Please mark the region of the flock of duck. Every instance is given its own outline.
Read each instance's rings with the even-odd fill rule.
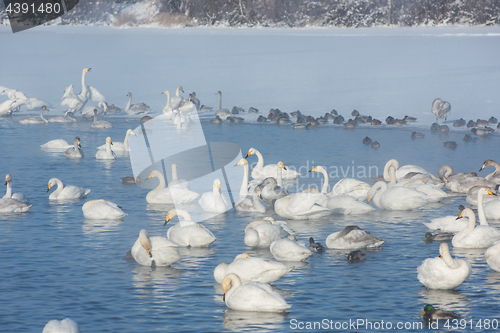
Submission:
[[[476,208],[480,224],[476,225],[475,212],[470,208],[461,207],[459,216],[437,218],[426,224],[431,232],[426,236],[426,240],[443,241],[439,249],[439,257],[426,259],[417,270],[417,279],[428,289],[455,289],[471,275],[471,264],[464,260],[451,257],[447,242],[458,248],[484,248],[486,261],[492,269],[500,272],[500,230],[488,225],[487,219],[500,220],[500,199],[496,198],[500,181],[500,164],[491,160],[485,161],[480,170],[495,166],[495,171],[482,178],[474,172],[454,174],[451,166],[443,166],[436,177],[420,166],[410,165],[400,166],[396,159],[386,162],[383,176],[372,185],[354,178],[345,178],[337,182],[329,193],[328,174],[324,167],[317,165],[309,171],[322,174],[324,178],[321,190],[311,188],[298,193],[288,193],[287,182],[298,178],[301,174],[286,167],[283,162],[265,165],[263,156],[256,148],[250,148],[246,156],[236,166],[243,166],[243,177],[238,200],[233,204],[221,190],[220,179],[214,179],[212,191],[200,194],[190,188],[189,182],[177,178],[177,164],[172,164],[172,180],[167,186],[164,175],[154,169],[146,180],[157,178],[160,184],[146,195],[145,202],[180,205],[197,202],[204,212],[222,213],[234,207],[235,211],[262,214],[275,214],[284,219],[300,220],[325,218],[333,214],[355,215],[368,214],[376,209],[393,210],[414,210],[449,197],[443,186],[449,191],[465,194],[467,203]],[[275,260],[253,257],[246,253],[238,254],[230,264],[221,263],[214,269],[214,280],[221,284],[226,305],[233,310],[277,312],[285,311],[291,306],[268,284],[286,275],[293,269],[293,262],[304,261],[315,253],[324,253],[325,247],[310,237],[307,245],[295,242],[297,234],[283,222],[270,217],[264,217],[248,224],[245,229],[244,243],[251,248],[268,248]],[[141,230],[129,253],[138,264],[151,267],[168,266],[180,260],[177,247],[207,247],[218,239],[204,224],[194,222],[186,210],[175,208],[168,211],[164,224],[179,216],[180,221],[168,229],[166,236],[150,236],[147,230]],[[104,98],[96,89],[85,84],[85,77],[91,68],[85,68],[82,73],[82,92],[78,95],[73,92],[73,84],[66,89],[60,105],[69,106],[65,116],[45,119],[42,114],[51,105],[35,98],[29,98],[16,90],[0,87],[0,93],[8,95],[9,100],[0,105],[0,115],[10,114],[22,105],[32,108],[41,107],[40,117],[31,117],[21,120],[21,124],[35,124],[51,122],[74,122],[74,112],[81,112],[83,116],[94,116],[92,127],[105,129],[113,126],[108,122],[97,119],[97,115],[121,111],[113,105],[109,108]],[[348,226],[329,235],[324,244],[331,249],[351,250],[348,261],[366,260],[363,250],[382,246],[386,241],[356,226]],[[191,112],[209,111],[213,108],[201,105],[194,92],[185,100],[180,95],[183,89],[180,85],[171,99],[169,91],[162,92],[168,96],[167,104],[163,110],[178,127],[188,126]],[[319,119],[303,115],[298,111],[292,112],[291,117],[297,119],[294,128],[306,128],[326,123],[329,119],[350,129],[361,123],[380,125],[381,121],[354,111],[348,122],[334,110]],[[120,219],[127,215],[118,205],[108,200],[88,200],[82,207],[83,217],[90,219]],[[29,211],[32,206],[23,194],[13,192],[11,175],[5,175],[6,194],[0,201],[0,213],[21,213]],[[58,178],[51,178],[48,183],[49,200],[85,199],[91,190],[72,185],[64,185]],[[109,136],[102,146],[97,147],[96,159],[117,159],[116,150],[127,154],[129,135],[137,135],[129,128],[123,142],[113,142]],[[59,149],[68,158],[84,158],[79,137],[75,137],[73,144],[60,139],[50,141],[40,147],[44,149]],[[213,122],[220,123],[224,120],[235,122],[244,121],[233,115],[243,111],[236,107],[231,111],[222,108],[222,94],[219,90],[219,107]],[[273,121],[279,124],[290,123],[290,115],[272,108],[267,118],[259,115],[258,122]],[[438,119],[446,119],[451,111],[450,103],[437,99],[432,104],[432,111]],[[125,110],[128,114],[145,115],[151,110],[144,103],[132,104],[132,94],[128,93],[129,99]],[[477,120],[475,134],[494,131],[486,125],[497,122],[493,117],[488,122]],[[424,308],[425,319],[434,319],[433,314],[443,317],[443,312],[429,305]],[[387,118],[386,124],[401,125],[415,120],[414,116],[401,119]],[[250,173],[248,159],[257,156],[258,162]],[[89,99],[99,103],[98,107],[84,108]],[[366,138],[363,143],[378,149],[378,143]],[[466,126],[460,121],[455,121],[454,126]],[[258,113],[258,109],[250,108],[249,113]],[[415,131],[411,137],[421,138]],[[75,326],[70,321],[63,325]],[[444,125],[438,126],[444,132]],[[46,325],[60,325],[54,322]]]

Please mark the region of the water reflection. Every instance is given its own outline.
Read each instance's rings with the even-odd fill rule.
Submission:
[[[431,304],[436,307],[448,311],[456,311],[462,313],[471,306],[471,302],[467,296],[456,290],[441,290],[421,289],[418,293],[420,302],[424,304]]]
[[[484,253],[486,249],[477,249],[459,248],[455,248],[455,246],[452,250],[452,255],[461,258],[467,259],[471,264],[475,262],[476,261],[483,260],[484,258]]]
[[[82,229],[85,234],[90,234],[99,232],[116,231],[118,230],[120,225],[125,222],[121,219],[116,220],[102,219],[104,220],[89,219],[84,219]]]
[[[247,331],[251,328],[252,331],[257,331],[261,332],[266,331],[282,331],[283,325],[286,326],[285,322],[288,316],[287,312],[281,313],[251,312],[230,310],[232,309],[226,309],[224,313],[223,322],[223,328],[233,331]]]
[[[176,297],[170,292],[177,290],[179,287],[179,277],[183,274],[181,270],[169,266],[165,267],[163,266],[153,269],[150,267],[137,264],[137,266],[132,269],[132,281],[135,288],[138,292],[140,297],[171,298]]]

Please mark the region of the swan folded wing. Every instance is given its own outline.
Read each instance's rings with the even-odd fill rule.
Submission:
[[[63,189],[59,195],[58,198],[84,198],[89,194],[91,190],[90,189],[86,189],[76,186],[72,185],[68,185],[63,188]]]
[[[323,195],[320,193],[297,193],[292,196],[287,206],[287,210],[292,214],[300,215],[307,214],[311,212],[329,210],[328,208],[322,207],[316,204],[320,200],[321,200]]]
[[[254,281],[265,283],[269,283],[275,281],[290,272],[293,268],[277,261],[251,257],[252,258],[237,259],[227,266],[225,271],[225,275],[232,273],[238,275],[243,283],[246,283]]]
[[[23,212],[27,212],[32,206],[14,199],[10,198],[2,198],[4,199],[0,199],[0,213]]]
[[[353,230],[343,237],[338,240],[339,245],[346,246],[343,248],[348,249],[371,248],[378,247],[386,242],[378,237],[372,235],[368,232],[360,229],[356,230]]]
[[[284,311],[291,306],[276,292],[269,285],[257,282],[252,282],[236,289],[226,301],[228,307],[236,310],[259,311]]]
[[[200,195],[197,193],[178,186],[173,186],[175,187],[169,187],[171,197],[173,201],[177,204],[190,203],[196,200]]]

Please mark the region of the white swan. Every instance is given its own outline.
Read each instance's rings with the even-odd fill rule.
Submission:
[[[276,177],[277,173],[279,170],[279,166],[276,164],[271,164],[264,166],[264,160],[262,154],[258,150],[254,148],[250,148],[245,158],[247,158],[252,155],[257,155],[258,159],[258,163],[257,164],[252,171],[251,174],[254,179],[264,179],[268,177]],[[288,169],[281,170],[282,179],[296,179],[301,174],[296,171]]]
[[[7,174],[5,178],[6,192],[6,194],[2,197],[5,199],[14,199],[26,204],[29,204],[29,201],[21,192],[13,193],[12,184],[12,178],[10,174]]]
[[[224,196],[222,196],[220,189],[221,183],[219,179],[215,179],[213,183],[213,191],[204,193],[198,202],[205,212],[209,212],[220,213],[225,212],[231,208],[230,204]]]
[[[52,117],[48,119],[48,122],[55,123],[71,123],[76,122],[76,120],[73,115],[74,111],[75,110],[71,109],[67,111],[66,111],[64,115],[65,116],[60,116]]]
[[[275,212],[280,216],[285,218],[297,220],[304,219],[318,219],[329,215],[333,213],[333,210],[319,205],[318,202],[322,200],[324,196],[322,193],[315,193],[301,192],[303,193],[298,193],[281,198],[277,200],[274,205]]]
[[[487,219],[489,219],[500,220],[500,199],[496,199],[489,202],[484,205],[484,212]]]
[[[272,205],[273,201],[284,197],[290,194],[283,186],[282,179],[282,171],[287,170],[282,161],[277,162],[277,173],[276,177],[268,177],[263,180],[256,188],[262,189],[260,197],[269,205]]]
[[[128,142],[129,140],[129,136],[132,135],[137,136],[133,130],[132,129],[128,129],[125,136],[124,141],[125,142],[113,142],[113,151],[116,152],[127,152],[130,150]],[[102,146],[97,147],[98,150],[106,150],[107,144],[100,145]]]
[[[480,171],[490,166],[494,166],[496,170],[486,176],[485,177],[486,180],[489,180],[495,182],[496,184],[500,184],[500,164],[495,161],[489,159],[484,162],[482,166],[479,170]]]
[[[167,102],[165,106],[162,111],[162,112],[168,116],[172,116],[172,112],[173,110],[171,106],[171,102],[170,93],[168,90],[166,90],[161,94],[166,94],[167,96]]]
[[[60,321],[55,319],[49,321],[44,327],[42,333],[80,333],[80,330],[78,324],[70,318],[66,318]]]
[[[176,244],[171,242],[167,238],[158,236],[149,237],[149,235],[146,229],[142,229],[139,234],[138,238],[131,249],[131,255],[140,265],[153,267],[160,266],[168,266],[180,260],[181,258],[175,248]]]
[[[478,175],[474,172],[464,173],[453,173],[453,168],[449,165],[444,165],[439,169],[438,174],[438,178],[444,181],[446,188],[454,192],[458,192],[457,187],[459,182],[465,178],[470,177],[474,177]]]
[[[483,203],[485,198],[483,197],[491,195],[492,197],[496,197],[496,196],[490,189],[484,188],[480,188],[477,192],[478,217],[480,224],[480,225],[484,225],[488,226],[487,218],[485,212]]]
[[[19,201],[15,199],[7,198],[4,198],[0,199],[0,213],[11,213],[26,212],[30,210],[30,208],[34,205],[30,205]]]
[[[82,79],[81,77],[82,90],[80,94],[76,95],[73,91],[73,84],[66,88],[60,104],[63,105],[67,105],[69,109],[74,109],[76,113],[81,110],[85,105],[89,99],[90,99],[96,102],[105,102],[105,99],[103,95],[99,93],[96,89],[91,86],[86,86],[85,79],[86,74],[92,69],[90,68],[84,68],[82,71]]]
[[[75,137],[74,143],[73,147],[69,148],[65,151],[65,156],[69,158],[83,158],[84,156],[84,154],[81,148],[80,138],[79,137]]]
[[[180,216],[184,219],[167,230],[167,238],[178,245],[188,247],[207,247],[217,239],[206,227],[200,224],[193,222],[189,213],[186,211],[179,209],[172,209],[168,211],[165,221],[165,225],[173,218],[176,216]]]
[[[385,181],[390,182],[390,176],[389,172],[392,165],[396,170],[396,181],[399,181],[405,177],[408,173],[412,173],[426,175],[432,178],[436,178],[429,172],[423,168],[419,166],[415,165],[405,165],[399,168],[399,162],[395,159],[391,159],[385,164],[383,176]]]
[[[249,195],[253,195],[253,193],[255,189],[255,185],[261,182],[257,181],[253,180],[253,181],[249,183],[249,170],[248,161],[244,158],[243,158],[239,160],[239,162],[234,167],[243,165],[244,169],[244,174],[241,187],[240,188],[239,195],[240,199],[246,198]]]
[[[127,214],[123,212],[119,206],[112,202],[101,199],[97,200],[87,201],[82,207],[83,214],[85,218],[92,219],[97,219],[101,220],[110,219],[120,219],[126,216]]]
[[[187,114],[189,115],[190,113],[195,112],[197,111],[196,106],[193,102],[192,100],[192,96],[190,93],[189,98],[190,99],[182,99],[177,108],[181,113]]]
[[[255,189],[251,199],[249,198],[244,198],[235,203],[235,210],[239,212],[246,212],[265,213],[266,209],[264,205],[260,202],[261,189],[257,187]]]
[[[41,107],[40,113],[40,117],[28,117],[23,119],[19,121],[22,124],[43,124],[48,123],[48,119],[47,121],[43,116],[43,111],[49,111],[47,107],[45,105]]]
[[[451,112],[451,106],[449,102],[444,101],[439,98],[436,98],[433,102],[432,104],[431,111],[436,117],[436,123],[439,117],[439,119],[445,119],[445,123],[447,118]]]
[[[221,91],[219,91],[215,94],[218,95],[219,95],[219,104],[218,109],[215,113],[215,115],[220,117],[221,119],[225,120],[231,115],[230,111],[226,108],[222,108],[222,95]]]
[[[55,140],[51,140],[44,144],[40,146],[41,148],[46,149],[56,149],[65,150],[69,148],[71,148],[75,145],[69,144],[66,140],[60,139],[53,139]]]
[[[500,240],[500,230],[486,225],[480,225],[476,226],[476,219],[474,213],[470,208],[465,208],[459,216],[459,218],[463,216],[469,218],[469,223],[467,227],[460,231],[453,237],[452,241],[453,247],[464,248],[485,248],[489,247],[495,243],[496,241]]]
[[[329,194],[329,196],[334,196],[344,194],[351,196],[359,200],[359,201],[363,201],[367,199],[367,194],[371,187],[368,183],[352,178],[343,178],[336,183]]]
[[[0,116],[4,116],[12,114],[12,113],[15,109],[23,104],[23,102],[18,100],[12,100],[8,99],[10,100],[5,101],[0,104]]]
[[[183,99],[180,95],[180,91],[182,91],[184,93],[183,87],[182,86],[178,86],[176,90],[176,95],[172,97],[171,97],[170,101],[171,105],[171,108],[174,110],[178,108],[180,103]]]
[[[96,153],[95,157],[96,159],[105,160],[109,160],[116,159],[116,155],[111,149],[111,145],[113,145],[113,143],[110,137],[107,137],[106,140],[106,150],[98,150]]]
[[[329,180],[328,175],[323,166],[317,166],[312,169],[308,172],[317,172],[321,173],[324,177],[324,183],[322,187],[321,193],[325,195],[320,204],[323,206],[345,215],[365,214],[370,212],[374,210],[372,206],[360,201],[354,197],[346,194],[332,195],[327,192],[328,190]],[[361,184],[357,184],[361,186]]]
[[[233,273],[239,276],[242,283],[248,283],[254,281],[264,283],[270,283],[279,279],[289,273],[293,268],[275,260],[253,257],[246,253],[244,253],[235,257],[234,261],[229,264],[222,263],[217,266],[214,271],[214,278],[218,283],[222,283],[223,279],[229,274]]]
[[[380,181],[375,183],[368,193],[368,198],[367,196],[368,203],[372,198],[375,205],[380,208],[388,210],[410,210],[419,208],[424,206],[427,204],[424,193],[400,186],[388,188],[387,183]]]
[[[274,241],[270,244],[270,251],[273,256],[276,260],[283,261],[304,261],[313,254],[309,249],[302,245],[298,243],[287,238],[281,238]]]
[[[441,243],[439,249],[439,258],[426,258],[417,269],[417,278],[427,289],[453,289],[459,286],[469,277],[471,270],[471,265],[465,260],[451,257],[447,243]]]
[[[155,177],[159,179],[159,185],[154,189],[149,192],[146,197],[146,201],[149,203],[176,204],[184,204],[191,203],[199,197],[198,193],[194,192],[178,186],[166,187],[165,179],[162,173],[154,169],[150,174],[146,180],[150,179]]]
[[[98,118],[97,109],[94,109],[94,118],[93,122],[91,126],[93,128],[107,129],[108,128],[114,128],[114,127],[110,122],[102,120],[98,120]]]
[[[51,178],[48,183],[48,188],[47,192],[49,192],[53,186],[57,185],[57,189],[49,195],[49,200],[55,200],[76,199],[81,199],[85,198],[91,191],[90,189],[86,189],[76,186],[72,185],[68,185],[64,186],[61,180],[57,178]]]
[[[456,215],[451,215],[443,217],[431,219],[431,222],[427,223],[424,222],[423,224],[428,227],[429,230],[440,230],[444,232],[457,232],[464,229],[468,225],[469,221],[465,218],[461,218],[457,219]],[[458,209],[458,216],[465,207],[461,204]]]
[[[445,192],[439,188],[432,184],[426,184],[421,180],[413,180],[404,184],[403,187],[414,189],[425,194],[424,199],[429,202],[438,202],[450,196],[450,195]]]
[[[289,231],[284,229],[280,224],[274,223],[274,220],[271,218],[266,218],[263,220],[255,221],[250,223],[246,226],[245,231],[244,243],[248,246],[258,248],[268,248],[272,242],[279,239],[286,238],[292,239],[295,237]]]
[[[368,232],[363,230],[356,226],[349,226],[340,231],[330,234],[326,239],[326,247],[333,249],[358,250],[359,249],[380,247],[385,241],[377,237],[372,235]]]
[[[226,276],[222,282],[222,287],[224,294],[223,298],[228,308],[235,310],[242,311],[273,312],[285,312],[290,306],[284,299],[267,284],[259,282],[253,282],[242,284],[240,279],[236,274],[232,273]]]
[[[172,178],[170,182],[169,183],[169,187],[178,187],[183,188],[188,190],[190,189],[189,184],[186,179],[178,179],[177,168],[177,164],[173,163],[171,166],[172,174]]]
[[[132,99],[132,95],[130,91],[127,95],[129,98],[128,102],[124,110],[127,114],[134,115],[142,114],[142,115],[146,114],[150,112],[150,107],[143,103],[139,103],[131,105]]]
[[[488,265],[494,270],[498,272],[500,272],[500,242],[493,245],[486,250],[484,256],[485,254],[485,259]]]

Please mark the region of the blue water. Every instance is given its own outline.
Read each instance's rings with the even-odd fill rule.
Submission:
[[[258,217],[231,211],[203,223],[219,238],[209,249],[180,249],[182,260],[167,268],[160,267],[155,270],[141,266],[125,257],[141,230],[146,227],[151,235],[165,235],[167,229],[163,223],[168,207],[149,206],[145,200],[146,190],[133,185],[122,185],[119,178],[132,174],[129,158],[122,156],[108,164],[94,159],[96,148],[108,136],[121,138],[127,129],[139,126],[138,118],[107,117],[116,127],[106,131],[90,129],[90,122],[80,121],[76,124],[22,125],[17,122],[21,115],[0,120],[1,170],[14,176],[14,190],[31,197],[32,209],[26,214],[0,215],[0,281],[0,324],[3,332],[39,332],[50,319],[69,317],[77,321],[84,332],[193,331],[282,331],[294,328],[300,322],[330,320],[341,323],[359,319],[375,322],[420,322],[419,314],[426,302],[460,313],[468,320],[493,319],[498,314],[494,306],[500,297],[499,274],[488,268],[480,250],[453,251],[453,255],[469,259],[474,269],[469,279],[455,291],[427,291],[416,279],[416,268],[425,258],[438,256],[438,244],[427,244],[422,241],[426,228],[422,223],[432,218],[456,213],[458,204],[466,202],[464,196],[453,197],[426,209],[408,212],[377,211],[369,216],[333,216],[322,220],[289,221],[289,226],[299,234],[298,241],[305,243],[311,235],[322,243],[330,233],[355,224],[387,241],[379,251],[367,251],[367,261],[354,264],[346,263],[347,252],[330,250],[321,255],[315,255],[272,286],[293,306],[287,314],[241,313],[227,309],[212,274],[217,263],[230,261],[239,253],[271,257],[269,251],[248,249],[243,242],[244,227]],[[283,160],[287,166],[303,170],[313,165],[342,168],[375,166],[381,173],[388,158],[397,158],[401,164],[419,164],[435,174],[442,164],[450,164],[458,171],[477,171],[485,159],[497,156],[498,135],[466,144],[461,141],[465,130],[456,130],[444,137],[422,130],[427,136],[422,140],[410,140],[411,128],[363,126],[352,131],[331,125],[307,131],[299,131],[287,126],[248,124],[225,124],[218,126],[203,121],[204,132],[209,141],[229,141],[239,145],[244,155],[249,147],[259,148],[268,164]],[[58,177],[65,183],[92,189],[88,199],[108,198],[123,207],[128,216],[119,221],[92,221],[83,218],[81,207],[85,201],[58,203],[49,202],[46,191],[48,179]],[[80,162],[65,158],[63,154],[44,151],[38,146],[54,138],[70,138],[79,135],[86,155]],[[361,142],[366,135],[382,143],[378,151],[365,147]],[[319,177],[303,172],[299,184],[321,184]],[[442,146],[442,140],[456,140],[459,145],[454,152]]]
[[[292,305],[287,314],[244,313],[228,310],[212,274],[215,267],[243,252],[271,258],[269,251],[248,249],[243,241],[245,225],[261,217],[230,211],[202,222],[219,238],[207,249],[179,249],[182,259],[170,267],[153,270],[125,257],[143,227],[152,235],[165,235],[169,226],[162,226],[169,206],[148,205],[145,199],[148,189],[122,184],[119,178],[132,175],[130,159],[123,155],[109,162],[95,160],[96,147],[103,144],[107,136],[121,142],[127,129],[139,126],[138,118],[113,115],[105,117],[116,127],[105,131],[92,129],[89,122],[80,120],[75,124],[22,125],[17,121],[30,113],[24,110],[10,118],[0,118],[0,175],[12,174],[14,191],[30,196],[33,207],[28,213],[0,215],[0,332],[40,332],[49,320],[69,317],[78,322],[83,332],[197,332],[290,331],[307,322],[331,321],[348,331],[363,331],[365,326],[345,328],[345,323],[360,320],[372,322],[373,329],[385,330],[375,323],[422,323],[420,314],[427,303],[461,314],[468,324],[498,317],[497,305],[500,299],[500,273],[493,272],[484,261],[483,250],[452,250],[452,255],[471,261],[473,274],[455,291],[427,291],[417,280],[416,269],[424,259],[438,256],[438,244],[424,244],[425,225],[431,218],[454,214],[466,197],[454,196],[441,203],[411,212],[376,211],[366,216],[333,216],[320,220],[287,222],[298,234],[298,242],[305,243],[311,235],[323,245],[328,234],[354,224],[387,241],[379,251],[367,251],[366,262],[347,264],[347,251],[326,250],[271,285]],[[207,141],[236,143],[244,156],[251,146],[263,153],[266,164],[281,161],[303,174],[291,191],[322,184],[320,174],[306,172],[316,165],[325,166],[330,174],[330,185],[347,176],[365,180],[382,173],[385,162],[395,157],[402,164],[418,164],[434,174],[446,163],[459,172],[478,171],[485,159],[498,160],[498,134],[466,143],[461,139],[468,130],[452,128],[446,136],[429,132],[431,101],[438,96],[453,103],[452,119],[489,118],[498,98],[498,28],[425,29],[307,30],[177,30],[56,27],[31,29],[13,36],[5,26],[0,31],[10,47],[1,51],[4,65],[0,84],[46,100],[56,106],[45,117],[59,116],[64,110],[57,104],[66,86],[73,82],[78,93],[82,67],[93,67],[87,78],[113,104],[124,107],[128,90],[134,92],[134,102],[147,102],[158,114],[167,99],[160,92],[183,84],[186,92],[196,90],[203,104],[217,106],[216,90],[223,90],[225,106],[258,107],[265,116],[270,107],[319,115],[336,108],[347,119],[353,107],[384,120],[388,114],[399,117],[409,114],[420,118],[413,126],[396,127],[364,125],[353,130],[331,125],[305,130],[255,122],[257,115],[244,115],[246,123],[215,126],[203,119],[203,128]],[[121,221],[84,220],[81,207],[86,201],[50,203],[46,191],[49,178],[92,189],[87,200],[107,199],[119,204],[128,215]],[[41,150],[40,145],[57,137],[70,141],[79,135],[86,156],[79,161],[65,158],[63,154]],[[361,144],[366,135],[382,145],[377,151]],[[410,140],[413,129],[425,133],[425,140]],[[459,143],[454,151],[443,146],[444,140]]]

